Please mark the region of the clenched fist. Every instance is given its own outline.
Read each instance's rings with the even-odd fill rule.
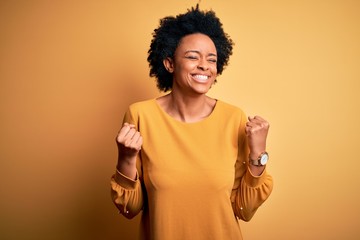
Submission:
[[[270,124],[265,120],[259,116],[254,116],[256,117],[248,117],[248,122],[246,123],[246,127],[245,129],[248,140],[248,142],[250,150],[250,157],[253,159],[257,159],[261,153],[263,153],[266,149],[266,140]]]
[[[136,155],[138,154],[141,149],[142,143],[142,138],[139,131],[136,130],[134,124],[124,123],[123,127],[122,127],[117,136],[116,139],[119,151],[119,161],[124,160],[135,160]]]

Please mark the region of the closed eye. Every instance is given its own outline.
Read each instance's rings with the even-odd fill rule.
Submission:
[[[199,58],[196,56],[186,56],[185,58],[193,60],[197,60]]]

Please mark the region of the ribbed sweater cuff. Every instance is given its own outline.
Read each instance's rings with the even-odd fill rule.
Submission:
[[[254,176],[251,172],[250,168],[248,168],[245,175],[245,180],[248,186],[253,187],[257,187],[263,184],[266,179],[266,175],[267,175],[266,171],[266,167],[260,176]]]
[[[136,175],[136,179],[134,180],[124,175],[118,171],[117,170],[114,176],[115,181],[121,186],[127,189],[135,189],[138,183],[138,174]]]

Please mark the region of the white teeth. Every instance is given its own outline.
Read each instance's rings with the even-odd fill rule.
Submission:
[[[208,78],[208,76],[204,75],[195,75],[194,78],[201,80],[207,80]]]

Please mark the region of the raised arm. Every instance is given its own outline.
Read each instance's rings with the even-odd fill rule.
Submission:
[[[142,144],[142,138],[140,132],[135,129],[135,124],[127,122],[129,121],[133,122],[131,118],[131,114],[128,112],[125,116],[124,123],[116,138],[118,149],[118,159],[116,172],[111,179],[111,196],[114,203],[123,215],[128,218],[132,218],[140,212],[143,206],[143,193],[141,181],[141,165],[140,152]]]
[[[245,221],[249,221],[253,216],[257,210],[270,195],[273,187],[273,181],[271,176],[267,174],[265,166],[256,166],[249,164],[249,158],[256,159],[266,150],[266,141],[269,125],[265,120],[257,116],[253,118],[249,117],[247,123],[243,120],[240,127],[239,152],[237,161],[235,167],[235,181],[231,199],[232,201],[234,212],[236,216]]]
[[[118,155],[117,170],[129,178],[135,180],[137,171],[136,166],[136,160],[142,145],[142,138],[139,131],[135,130],[135,125],[125,122],[118,135],[117,136],[116,140],[118,148]]]

